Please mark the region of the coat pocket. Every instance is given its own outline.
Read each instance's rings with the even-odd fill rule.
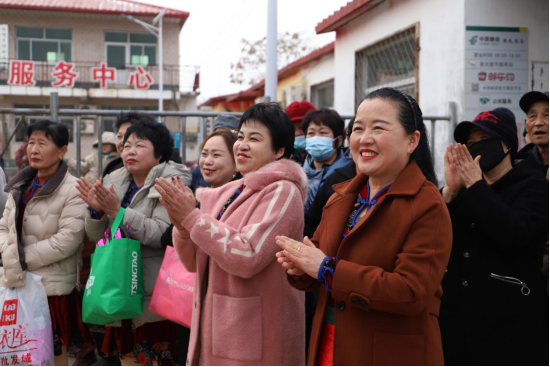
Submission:
[[[376,332],[374,337],[373,354],[373,365],[392,365],[401,366],[426,365],[426,336],[422,334],[420,335],[405,335],[380,332]]]
[[[212,332],[212,352],[214,356],[233,360],[244,361],[257,361],[262,359],[263,353],[262,347],[263,341],[262,306],[260,296],[238,298],[216,294],[213,294],[213,301]]]

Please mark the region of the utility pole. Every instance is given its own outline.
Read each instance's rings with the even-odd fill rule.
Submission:
[[[159,25],[158,30],[159,52],[159,107],[159,111],[163,112],[163,85],[164,81],[163,76],[163,19],[168,9],[165,9],[155,17],[153,21],[154,26],[158,21]],[[160,121],[160,116],[159,119]]]
[[[266,102],[277,102],[277,84],[278,80],[277,69],[277,0],[268,0],[268,9],[267,14],[268,18],[267,25],[267,52],[266,73],[264,97]]]
[[[127,19],[134,22],[139,24],[143,27],[150,33],[151,33],[157,37],[159,45],[159,66],[158,64],[159,72],[159,97],[158,101],[159,105],[158,110],[162,112],[163,110],[163,48],[163,19],[168,9],[163,9],[153,20],[153,25],[147,23],[128,15],[122,15]],[[152,26],[158,23],[160,23],[158,27]],[[160,123],[160,116],[159,121]]]

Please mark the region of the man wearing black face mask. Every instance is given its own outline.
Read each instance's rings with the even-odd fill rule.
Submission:
[[[548,303],[541,269],[544,246],[548,232],[548,181],[531,165],[512,165],[518,146],[516,121],[512,112],[504,108],[481,112],[474,120],[460,123],[455,129],[454,136],[458,144],[449,146],[445,153],[445,170],[446,186],[441,190],[453,222],[453,249],[447,270],[442,282],[443,294],[439,319],[446,365],[548,365]]]

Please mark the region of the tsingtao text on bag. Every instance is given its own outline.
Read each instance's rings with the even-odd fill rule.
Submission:
[[[132,278],[131,291],[131,295],[133,295],[137,293],[138,287],[138,255],[136,251],[132,252]]]

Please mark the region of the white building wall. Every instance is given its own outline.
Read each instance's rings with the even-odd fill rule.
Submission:
[[[439,116],[450,116],[449,102],[457,102],[461,111],[464,89],[464,0],[443,1],[439,0],[396,0],[382,2],[379,6],[343,27],[337,31],[335,50],[335,108],[342,114],[355,114],[355,53],[419,22],[420,36],[419,69],[418,79],[419,93],[418,101],[424,115]],[[436,131],[436,170],[441,183],[443,178],[443,166],[442,155],[445,147],[448,143],[449,131],[447,122],[438,120]]]
[[[522,27],[528,28],[528,38],[529,42],[528,59],[528,89],[531,90],[531,81],[533,77],[531,67],[533,62],[549,62],[549,1],[547,0],[475,0],[465,0],[465,26]],[[545,79],[548,80],[548,74]]]
[[[335,88],[335,107],[345,113],[354,115],[355,65],[355,53],[393,34],[410,27],[416,23],[420,23],[419,86],[419,101],[424,113],[431,115],[447,113],[448,107],[441,103],[451,100],[457,100],[463,91],[463,84],[456,81],[463,80],[464,38],[458,31],[464,27],[464,0],[447,1],[433,0],[424,0],[410,1],[398,0],[393,2],[385,1],[376,8],[338,30],[335,49],[335,71],[336,75]]]
[[[330,53],[302,68],[303,87],[302,91],[308,101],[311,101],[311,87],[334,79],[335,75],[335,70],[334,53]]]
[[[337,30],[335,49],[335,107],[341,114],[354,114],[355,88],[355,53],[401,30],[408,28],[416,23],[420,24],[420,42],[418,83],[419,87],[419,104],[425,116],[450,116],[450,102],[455,102],[457,106],[457,120],[462,121],[464,117],[465,85],[464,81],[465,57],[465,26],[527,27],[529,36],[529,90],[532,78],[531,64],[536,62],[540,66],[549,61],[549,2],[545,0],[396,0],[383,2],[374,9]],[[445,146],[449,143],[452,132],[445,121],[437,121],[435,166],[441,183],[443,182],[443,162],[442,157]]]

